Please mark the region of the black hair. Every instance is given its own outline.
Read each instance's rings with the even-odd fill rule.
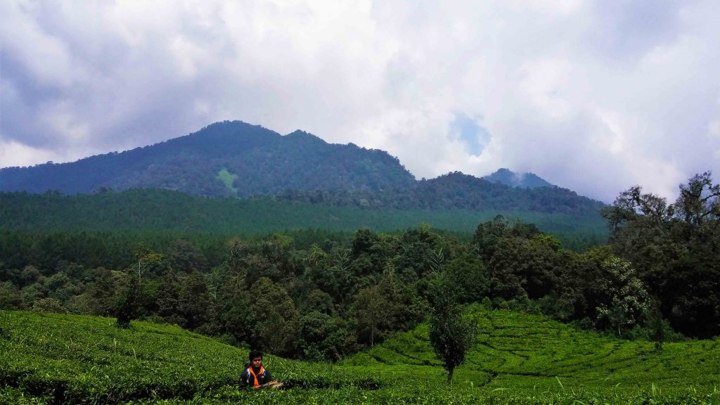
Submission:
[[[255,350],[251,350],[248,357],[250,361],[251,361],[256,358],[263,358],[263,354],[261,351]]]

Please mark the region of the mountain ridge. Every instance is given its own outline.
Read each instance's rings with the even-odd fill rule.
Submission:
[[[500,168],[495,172],[482,178],[491,182],[503,184],[513,187],[520,188],[558,187],[531,172],[522,173],[514,172],[506,168]]]
[[[273,196],[283,199],[366,207],[414,209],[510,209],[577,214],[596,213],[604,204],[559,187],[519,189],[506,184],[453,171],[429,180],[417,180],[397,158],[382,150],[362,148],[354,144],[331,144],[308,132],[297,130],[285,135],[263,127],[239,121],[223,121],[211,124],[193,133],[154,144],[125,151],[92,156],[69,163],[49,163],[23,168],[16,167],[0,169],[0,192],[24,192],[39,193],[56,190],[66,194],[86,194],[109,189],[116,190],[156,188],[203,196],[247,198],[261,196]]]
[[[224,121],[208,125],[197,132],[151,145],[124,151],[92,156],[69,163],[48,163],[25,168],[16,167],[0,169],[0,191],[17,191],[40,192],[58,190],[67,193],[89,193],[105,188],[121,189],[136,188],[161,188],[208,196],[233,196],[222,183],[213,179],[223,169],[240,176],[237,180],[238,197],[274,194],[283,189],[314,189],[337,188],[380,189],[398,185],[410,185],[415,179],[395,158],[383,151],[360,148],[352,144],[347,145],[329,144],[320,138],[306,132],[296,131],[286,136],[260,126],[237,121]],[[353,178],[353,184],[343,180],[350,173],[361,173]],[[322,182],[312,180],[322,178]]]

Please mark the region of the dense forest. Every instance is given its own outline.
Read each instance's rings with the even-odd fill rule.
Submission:
[[[539,230],[535,225],[498,218],[478,224],[470,240],[424,226],[390,234],[360,228],[347,239],[340,234],[319,231],[291,234],[276,233],[263,238],[159,235],[145,244],[119,233],[97,234],[40,234],[31,232],[3,231],[0,237],[0,308],[81,313],[114,316],[123,321],[140,318],[169,322],[240,345],[248,345],[290,357],[334,360],[379,342],[395,332],[408,329],[425,318],[434,278],[442,275],[447,291],[462,303],[482,302],[491,307],[520,309],[547,314],[557,319],[627,337],[644,336],[662,341],[677,333],[694,338],[720,335],[720,263],[720,186],[713,184],[709,173],[703,173],[681,186],[679,199],[671,204],[636,187],[624,192],[603,213],[612,229],[610,243],[580,253],[564,248],[556,238]]]
[[[0,193],[0,221],[2,229],[29,232],[59,232],[63,233],[120,231],[141,234],[145,233],[206,234],[230,236],[250,236],[305,229],[320,229],[352,233],[361,227],[379,231],[395,231],[427,224],[433,227],[468,234],[473,232],[478,223],[486,221],[501,213],[508,219],[534,223],[542,230],[556,235],[566,247],[581,250],[604,242],[607,238],[607,227],[598,210],[585,215],[515,210],[425,209],[378,208],[336,205],[326,201],[289,201],[283,198],[261,197],[244,200],[232,198],[210,198],[190,195],[168,190],[139,189],[116,192],[108,190],[93,194],[64,195],[54,192],[40,194],[18,193]]]
[[[381,192],[373,191],[315,190],[285,190],[276,196],[284,200],[331,204],[337,206],[354,206],[375,208],[444,210],[449,209],[527,211],[542,213],[555,213],[582,216],[596,216],[604,204],[586,197],[580,196],[573,191],[557,187],[518,188],[492,182],[458,172],[454,172],[429,180],[422,179],[413,185],[405,188],[385,190]]]

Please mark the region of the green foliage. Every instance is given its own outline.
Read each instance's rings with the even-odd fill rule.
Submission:
[[[368,228],[374,231],[396,231],[427,224],[434,228],[468,233],[474,231],[477,224],[502,214],[511,220],[536,224],[542,230],[556,234],[566,244],[579,250],[604,242],[607,234],[606,226],[597,211],[585,213],[541,212],[515,207],[509,209],[486,207],[474,209],[455,207],[428,209],[414,207],[396,208],[388,207],[368,208],[282,200],[267,197],[243,200],[224,198],[205,198],[164,190],[129,190],[121,192],[107,192],[98,194],[66,196],[55,194],[0,193],[0,221],[5,231],[72,233],[112,233],[114,239],[120,233],[175,235],[177,239],[198,237],[198,235],[260,235],[289,230],[312,230],[353,232],[361,228]],[[59,255],[74,251],[91,251],[99,260],[107,253],[108,244],[105,238],[99,237],[75,241],[72,249],[54,247]],[[8,257],[16,255],[10,250]]]
[[[231,383],[242,365],[244,354],[239,350],[198,335],[191,334],[173,326],[165,326],[136,321],[131,329],[117,329],[111,319],[94,317],[13,312],[2,314],[3,323],[9,332],[9,338],[0,340],[1,351],[5,354],[0,362],[3,385],[17,387],[31,396],[49,397],[55,402],[118,402],[141,398],[191,398],[195,393],[223,383]]]
[[[642,282],[636,275],[630,263],[617,257],[611,257],[603,260],[602,267],[608,276],[601,279],[598,288],[605,290],[610,297],[609,302],[598,307],[598,321],[605,321],[620,334],[624,330],[628,330],[642,322],[650,309],[648,294]]]
[[[441,275],[434,280],[430,306],[429,329],[429,339],[435,353],[442,361],[448,374],[447,380],[451,383],[455,368],[461,365],[465,360],[466,353],[472,346],[475,333],[474,325],[467,319],[463,318],[461,308],[457,302],[456,296],[450,285]]]
[[[222,168],[217,174],[217,179],[221,181],[227,188],[227,189],[231,191],[233,195],[237,195],[238,189],[234,185],[235,181],[239,176],[230,172],[226,168]]]
[[[468,303],[479,302],[489,295],[489,280],[487,268],[479,257],[468,252],[464,252],[449,261],[444,267],[445,275],[449,289],[453,291],[460,303]]]
[[[656,352],[651,341],[626,341],[574,329],[544,317],[505,311],[490,311],[475,306],[468,314],[478,327],[475,345],[467,352],[466,361],[456,370],[453,384],[449,386],[430,345],[428,324],[397,335],[365,352],[357,354],[334,365],[286,360],[267,353],[265,363],[277,378],[286,383],[288,389],[251,392],[239,389],[236,384],[248,352],[172,326],[135,321],[131,329],[115,329],[113,319],[81,316],[0,311],[0,324],[5,332],[0,335],[0,403],[113,403],[131,401],[201,403],[443,403],[717,403],[720,399],[718,370],[720,358],[720,346],[716,340],[696,340],[684,342],[666,342],[662,352]]]
[[[126,275],[120,285],[114,302],[113,313],[116,318],[116,323],[119,328],[129,328],[130,322],[138,317],[141,303],[141,290],[140,281],[136,274],[132,273]]]
[[[300,316],[293,301],[285,290],[266,277],[262,277],[250,288],[250,307],[255,319],[254,325],[246,325],[253,331],[251,341],[253,347],[275,353],[289,355],[296,351],[297,337],[300,327]]]
[[[113,319],[83,316],[0,311],[0,323],[4,331],[0,336],[0,380],[0,402],[18,403],[17,398],[27,398],[28,402],[79,403],[115,403],[136,400],[158,400],[162,399],[189,400],[206,396],[210,398],[223,392],[231,392],[235,400],[252,398],[252,393],[240,392],[236,384],[247,357],[247,351],[223,344],[215,340],[182,330],[176,326],[161,325],[135,320],[131,329],[116,329]],[[307,363],[289,361],[267,354],[264,361],[267,367],[290,386],[308,387],[377,386],[378,382],[374,378],[340,371],[329,373],[325,367],[315,367]]]
[[[716,293],[720,288],[720,263],[717,259],[720,255],[720,185],[713,184],[710,172],[693,176],[686,185],[680,185],[680,195],[674,204],[668,204],[664,198],[642,192],[641,188],[636,186],[620,194],[612,206],[605,209],[604,214],[612,228],[612,248],[621,257],[631,262],[649,291],[660,304],[663,315],[668,318],[673,326],[687,335],[703,337],[715,336],[720,333],[720,296]]]

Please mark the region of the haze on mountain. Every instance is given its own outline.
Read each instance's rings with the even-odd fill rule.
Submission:
[[[517,173],[505,168],[501,168],[490,175],[485,176],[482,178],[491,182],[503,184],[513,187],[522,188],[554,187],[554,185],[538,176],[533,173]]]

